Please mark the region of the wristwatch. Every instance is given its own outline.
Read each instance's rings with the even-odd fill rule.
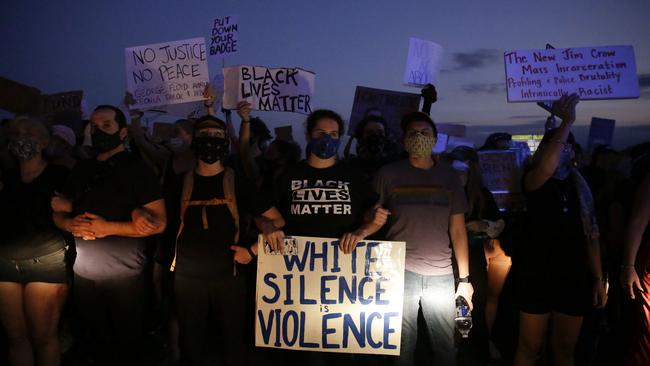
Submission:
[[[468,276],[462,277],[461,276],[458,280],[459,283],[470,283],[470,276],[468,275]]]

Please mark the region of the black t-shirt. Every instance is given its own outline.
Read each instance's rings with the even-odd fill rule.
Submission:
[[[63,194],[72,200],[74,214],[89,212],[100,216],[109,221],[130,221],[132,210],[162,198],[162,193],[158,178],[147,164],[135,156],[127,152],[121,152],[104,161],[92,159],[79,162],[71,174],[63,190]]]
[[[0,257],[11,259],[26,259],[46,255],[65,247],[66,243],[62,234],[54,224],[52,219],[51,198],[63,185],[69,172],[65,167],[48,164],[41,174],[29,183],[21,182],[19,171],[8,171],[3,180],[4,187],[0,192],[0,230],[3,234],[0,243]]]
[[[547,272],[552,268],[555,273],[583,275],[587,268],[587,245],[580,214],[579,199],[573,179],[569,177],[563,180],[550,178],[537,190],[525,193],[527,200],[527,210],[525,220],[524,236],[518,246],[517,255],[524,270]]]
[[[92,160],[81,161],[73,170],[62,192],[73,204],[73,214],[77,215],[86,212],[98,215],[109,221],[131,221],[132,210],[162,198],[161,188],[158,179],[150,167],[129,152],[121,152],[104,161]],[[145,252],[146,242],[144,238],[131,238],[110,236],[105,238],[88,241],[76,237],[77,256],[74,267],[75,273],[87,278],[96,279],[103,279],[139,275],[147,261]]]
[[[339,238],[342,234],[356,229],[361,225],[364,212],[372,207],[379,197],[372,191],[359,172],[354,170],[345,163],[338,163],[331,167],[322,169],[311,167],[304,161],[288,170],[279,178],[273,191],[274,203],[286,221],[285,234],[299,236],[328,237]]]
[[[198,277],[213,278],[233,272],[233,253],[230,247],[234,242],[236,230],[235,223],[227,204],[205,206],[208,229],[203,228],[202,214],[203,206],[188,206],[184,216],[183,229],[178,238],[177,247],[177,260],[175,270],[177,274]],[[259,196],[254,186],[241,175],[235,175],[235,194],[240,220],[240,238],[244,237],[246,228],[243,220],[249,215],[260,215],[271,207],[267,200]],[[221,199],[225,198],[224,187],[224,171],[214,176],[202,176],[194,173],[194,185],[191,196],[192,201],[200,200]],[[174,195],[168,197],[171,216],[177,218],[180,214],[180,203],[183,181],[183,176],[179,176],[168,182],[170,186],[167,190]],[[172,232],[177,234],[179,219],[173,219],[168,231],[168,238]],[[253,243],[239,243],[247,246]]]

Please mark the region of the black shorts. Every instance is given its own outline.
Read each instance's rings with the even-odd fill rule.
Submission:
[[[531,314],[544,314],[556,312],[572,316],[584,316],[592,307],[592,285],[590,277],[585,274],[579,274],[561,273],[555,269],[556,273],[534,273],[523,271],[517,271],[517,302],[520,311]]]
[[[25,284],[32,282],[59,283],[70,283],[71,277],[71,266],[68,265],[68,252],[67,248],[62,248],[52,253],[34,258],[17,260],[13,259],[0,258],[0,282],[11,282]]]

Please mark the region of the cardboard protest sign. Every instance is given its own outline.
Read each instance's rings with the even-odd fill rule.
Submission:
[[[127,84],[127,89],[134,96],[136,104],[132,108],[142,108],[203,100],[203,93],[205,86],[209,81],[205,42],[203,38],[190,39],[149,45],[126,48],[125,53]]]
[[[517,150],[487,150],[485,151],[479,151],[479,165],[483,178],[483,182],[486,188],[494,193],[517,193],[521,192],[521,181],[522,167]]]
[[[437,83],[442,60],[443,47],[433,42],[411,37],[409,43],[409,48],[405,72],[403,82],[408,85],[419,86],[423,86],[430,83],[435,84]]]
[[[591,149],[599,145],[610,145],[611,147],[615,126],[615,120],[595,117],[592,117],[589,133],[588,142],[588,149]]]
[[[223,69],[224,81],[223,107],[227,109],[236,109],[238,102],[245,100],[252,104],[253,110],[292,112],[306,114],[312,113],[311,101],[315,90],[315,73],[299,68],[270,68],[259,66],[240,65],[242,66],[227,67]]]
[[[38,99],[37,112],[38,115],[46,120],[58,113],[65,112],[74,112],[75,116],[80,119],[81,117],[81,105],[83,97],[83,91],[70,91],[60,93],[44,95],[40,95]]]
[[[285,240],[284,254],[271,252],[260,236],[259,244],[255,326],[256,346],[288,349],[330,352],[399,355],[402,319],[405,242],[371,241],[359,242],[352,254],[344,254],[339,250],[338,239],[303,237],[290,237]]]
[[[0,77],[0,108],[16,114],[25,114],[34,112],[37,106],[38,98],[41,93],[39,89],[28,86],[6,78]]]
[[[238,16],[233,16],[217,17],[212,23],[209,51],[209,55],[212,56],[222,57],[236,53],[238,48],[238,26],[239,28]]]
[[[523,134],[519,135],[512,135],[512,141],[513,147],[515,142],[522,142],[526,143],[531,153],[534,153],[539,145],[543,137],[543,134]]]
[[[505,51],[504,56],[508,102],[526,102],[555,100],[567,93],[576,93],[584,100],[639,98],[640,93],[633,46],[604,46],[600,47]]]
[[[393,136],[401,136],[401,132],[399,124],[404,114],[419,110],[420,94],[409,93],[389,90],[370,88],[357,85],[347,133],[350,136],[354,135],[354,131],[359,121],[368,115],[373,114],[382,116],[387,122],[389,131],[386,131]]]

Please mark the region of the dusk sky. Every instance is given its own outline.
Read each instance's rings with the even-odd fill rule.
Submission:
[[[212,19],[219,16],[239,15],[239,53],[225,60],[227,65],[248,64],[270,66],[297,66],[316,72],[316,94],[312,105],[338,111],[345,119],[349,118],[356,85],[419,93],[419,89],[403,85],[402,80],[410,36],[437,42],[444,47],[443,68],[438,85],[439,99],[431,111],[435,121],[468,124],[468,136],[480,143],[487,133],[499,130],[514,132],[542,132],[546,113],[533,103],[507,103],[504,87],[503,51],[507,50],[543,48],[547,42],[558,48],[609,45],[630,45],[634,47],[641,88],[641,98],[632,100],[584,101],[579,104],[577,125],[588,125],[592,116],[618,120],[613,144],[618,148],[650,139],[650,0],[497,1],[263,1],[259,0],[219,1],[15,1],[5,4],[0,15],[0,31],[3,43],[0,66],[0,75],[40,89],[46,94],[83,88],[89,106],[120,102],[126,86],[124,47],[209,36]],[[303,114],[257,112],[271,127],[294,124],[294,136],[302,135]],[[578,127],[578,141],[585,143],[587,127]],[[210,63],[210,72],[216,72],[220,64]]]

